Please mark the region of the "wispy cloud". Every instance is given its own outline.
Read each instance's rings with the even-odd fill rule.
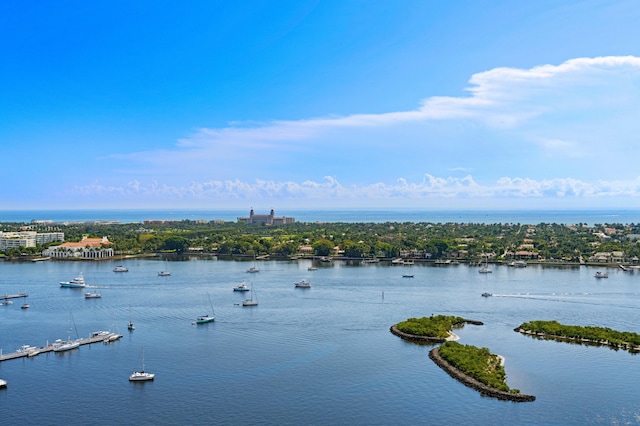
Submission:
[[[140,178],[121,185],[92,185],[74,188],[74,192],[86,194],[118,194],[151,197],[248,200],[262,199],[370,201],[469,198],[589,198],[624,196],[637,197],[640,192],[636,160],[640,150],[636,135],[640,133],[637,112],[640,108],[640,57],[625,56],[572,59],[558,65],[543,65],[527,69],[497,68],[472,75],[462,96],[436,96],[423,99],[414,110],[262,122],[237,122],[223,128],[202,128],[179,140],[173,149],[133,153],[117,156],[118,164],[130,164],[121,174]],[[145,175],[158,177],[156,181],[143,183]],[[444,173],[458,173],[458,177],[435,177]],[[475,174],[460,178],[459,172]]]

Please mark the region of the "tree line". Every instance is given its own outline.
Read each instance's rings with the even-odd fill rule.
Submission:
[[[572,226],[542,223],[537,225],[507,224],[402,222],[370,223],[298,223],[273,226],[232,222],[203,222],[185,220],[173,222],[146,224],[137,223],[119,224],[84,223],[47,225],[47,229],[65,232],[65,241],[80,241],[83,236],[99,237],[107,236],[118,253],[184,252],[191,249],[224,255],[269,256],[289,256],[300,254],[303,247],[311,248],[310,254],[321,256],[333,255],[338,248],[341,256],[349,258],[392,258],[408,252],[412,256],[433,259],[457,258],[463,260],[477,260],[487,253],[494,253],[496,259],[504,259],[507,254],[525,246],[542,259],[576,262],[599,251],[623,251],[628,258],[640,257],[640,248],[635,240],[627,236],[640,234],[640,225],[609,224],[590,226],[579,224]],[[19,230],[25,224],[2,224],[2,231]],[[605,229],[620,230],[614,236],[602,239]],[[33,248],[17,249],[21,252],[36,253],[47,246]],[[37,225],[31,225],[31,229],[38,230]]]

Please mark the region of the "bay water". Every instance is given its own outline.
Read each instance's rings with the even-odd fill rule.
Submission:
[[[314,264],[319,270],[309,271],[312,261],[257,261],[258,273],[245,272],[254,262],[219,260],[214,257],[184,257],[126,259],[127,273],[114,273],[113,268],[121,260],[97,262],[53,261],[32,263],[0,262],[0,294],[28,293],[29,310],[19,309],[24,301],[16,298],[13,305],[0,306],[0,347],[4,353],[13,352],[24,344],[42,346],[59,338],[86,337],[98,329],[119,332],[125,337],[114,343],[85,345],[73,351],[0,362],[0,378],[8,381],[8,388],[0,391],[0,424],[131,424],[312,425],[519,424],[537,425],[640,424],[640,357],[627,351],[534,339],[512,331],[525,320],[555,320],[566,324],[603,326],[619,330],[640,332],[640,273],[609,268],[609,279],[596,279],[594,267],[555,268],[530,265],[524,269],[492,264],[493,274],[480,274],[470,265],[435,265],[394,266],[389,263],[366,264],[338,261]],[[485,397],[451,378],[427,357],[432,346],[405,342],[388,332],[391,325],[409,318],[435,314],[455,315],[484,322],[482,326],[468,325],[455,331],[462,343],[485,347],[505,357],[508,385],[538,398],[532,403],[513,403]],[[85,299],[83,290],[61,288],[59,284],[80,274],[103,295],[101,299]],[[244,280],[255,290],[258,307],[241,307],[241,301],[250,296],[232,291],[232,287]],[[143,353],[146,370],[157,374],[154,382],[130,383],[127,376],[141,367]],[[194,325],[196,316],[211,313],[210,298],[217,318],[210,324]],[[294,282],[304,278],[311,280],[311,289],[294,289]],[[132,333],[126,329],[130,317],[137,327]],[[169,269],[172,276],[160,277],[156,272]],[[491,292],[494,297],[481,297],[482,292]]]

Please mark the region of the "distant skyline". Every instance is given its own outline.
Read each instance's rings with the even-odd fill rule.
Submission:
[[[640,209],[640,45],[640,8],[635,1],[504,1],[470,2],[329,0],[325,1],[170,2],[135,1],[39,3],[10,1],[0,4],[0,135],[2,160],[0,210],[154,208],[275,210],[316,208],[507,209]]]

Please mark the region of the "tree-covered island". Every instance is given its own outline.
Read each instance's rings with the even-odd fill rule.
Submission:
[[[411,318],[393,325],[390,330],[394,334],[406,340],[421,342],[441,343],[456,338],[452,331],[453,329],[462,327],[467,322],[479,325],[483,324],[476,321],[467,320],[457,316],[433,315],[429,317],[415,318]]]
[[[632,352],[640,352],[640,334],[633,332],[617,331],[606,327],[588,326],[565,325],[555,321],[538,321],[525,322],[514,330],[517,332],[537,337],[554,339],[559,340],[567,340],[575,342],[596,344],[609,346],[618,349],[623,349]]]
[[[405,340],[416,342],[443,343],[440,347],[436,347],[429,352],[429,357],[441,368],[454,378],[466,385],[486,395],[502,399],[517,401],[532,401],[536,397],[520,394],[518,389],[510,389],[506,382],[506,375],[502,362],[502,358],[492,353],[486,348],[478,348],[474,346],[460,344],[452,340],[454,336],[452,330],[463,326],[467,323],[482,325],[479,321],[467,320],[459,316],[433,315],[429,317],[411,318],[393,325],[389,331]]]

